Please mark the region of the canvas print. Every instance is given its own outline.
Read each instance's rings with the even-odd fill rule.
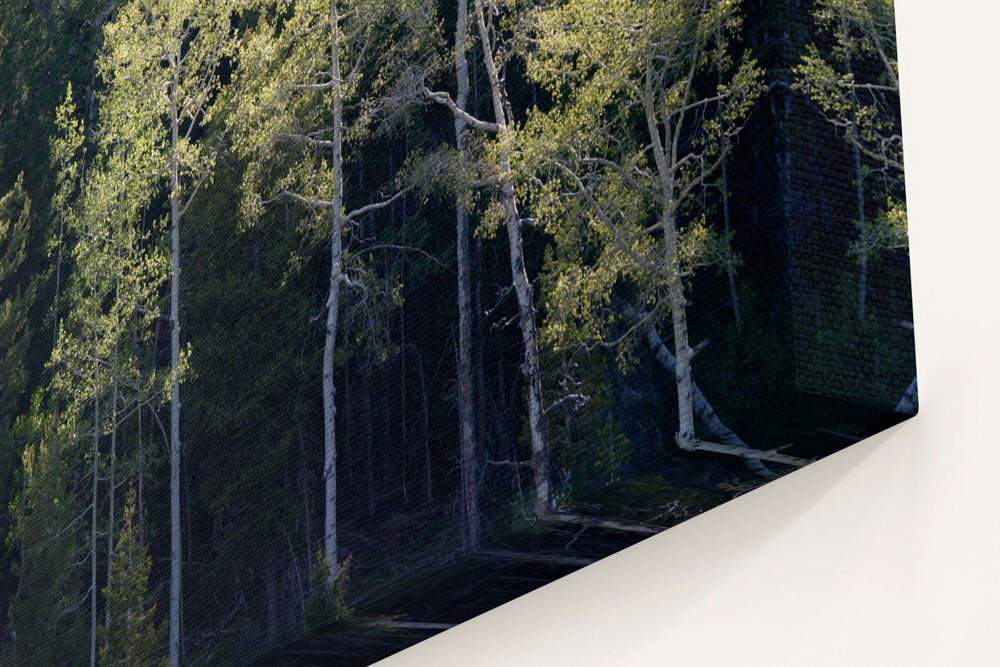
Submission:
[[[915,415],[917,399],[894,14],[891,0],[8,0],[0,17],[0,527],[0,662],[6,665],[368,665]]]

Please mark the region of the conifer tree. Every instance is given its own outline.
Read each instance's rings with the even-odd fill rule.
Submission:
[[[32,666],[84,664],[86,635],[81,608],[84,604],[82,572],[77,563],[83,545],[78,527],[87,510],[82,511],[73,494],[73,481],[66,463],[67,430],[56,428],[55,420],[46,415],[46,406],[40,392],[34,396],[29,414],[18,419],[9,445],[23,447],[22,468],[22,489],[10,508],[13,524],[7,543],[16,554],[14,573],[18,580],[17,591],[10,602],[9,625],[11,648],[4,664]]]
[[[151,562],[148,546],[141,542],[140,529],[142,517],[136,515],[136,494],[134,488],[130,488],[123,508],[121,526],[112,561],[112,572],[108,586],[104,589],[105,603],[108,610],[107,620],[99,631],[102,647],[100,651],[100,664],[127,667],[145,667],[149,665],[166,665],[165,647],[167,626],[164,622],[156,623],[156,604],[151,602],[148,588]]]
[[[39,276],[23,276],[28,243],[31,202],[23,189],[23,174],[18,177],[13,189],[0,199],[0,428],[8,426],[16,413],[27,384],[25,360],[29,338],[27,312],[36,292]]]

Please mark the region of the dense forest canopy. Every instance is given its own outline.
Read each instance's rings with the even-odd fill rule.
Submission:
[[[0,660],[9,665],[236,663],[307,631],[352,619],[351,602],[535,520],[598,522],[575,511],[615,484],[655,470],[659,485],[677,492],[670,520],[688,516],[807,461],[804,457],[760,449],[769,383],[800,363],[780,331],[789,327],[786,275],[753,253],[764,224],[739,188],[736,165],[769,140],[765,118],[779,119],[774,95],[797,96],[848,158],[849,246],[838,253],[843,288],[814,326],[852,349],[851,371],[859,388],[887,368],[913,326],[882,308],[880,283],[907,246],[892,0],[816,0],[804,20],[808,37],[783,54],[787,77],[772,78],[773,44],[739,0],[16,0],[0,15],[0,491],[6,548],[0,574]],[[904,413],[916,410],[916,381],[908,356],[878,397]]]

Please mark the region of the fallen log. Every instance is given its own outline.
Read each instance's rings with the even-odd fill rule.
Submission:
[[[764,477],[774,477],[775,473],[769,469],[761,462],[762,458],[766,460],[773,460],[758,456],[749,456],[736,450],[760,451],[751,448],[737,435],[723,423],[692,377],[692,398],[694,410],[708,431],[731,449],[723,452],[716,450],[720,453],[732,454],[743,457],[748,468],[753,472]],[[655,326],[650,325],[647,330],[647,339],[657,359],[669,373],[675,373],[676,365],[676,358],[666,346],[658,333]]]
[[[595,563],[597,559],[579,557],[554,555],[538,553],[521,552],[502,550],[481,550],[473,554],[478,556],[538,563],[575,566],[582,567]]]
[[[759,450],[750,448],[698,440],[694,440],[689,442],[685,449],[710,452],[731,455],[751,459],[764,460],[791,466],[802,467],[809,464],[812,460],[782,454],[774,450]]]
[[[558,512],[554,512],[543,515],[538,519],[545,521],[561,522],[590,527],[646,534],[656,534],[665,530],[665,527],[649,525],[631,521]]]
[[[447,623],[432,623],[399,621],[389,620],[380,620],[367,623],[371,627],[384,627],[398,629],[438,630],[445,630],[455,626],[455,624]]]

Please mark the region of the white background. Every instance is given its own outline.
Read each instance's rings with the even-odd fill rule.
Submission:
[[[921,411],[918,417],[390,658],[386,667],[590,666],[635,665],[951,666],[1000,665],[1000,440],[996,428],[1000,407],[1000,174],[1000,103],[997,46],[1000,36],[1000,7],[988,0],[896,0]]]

